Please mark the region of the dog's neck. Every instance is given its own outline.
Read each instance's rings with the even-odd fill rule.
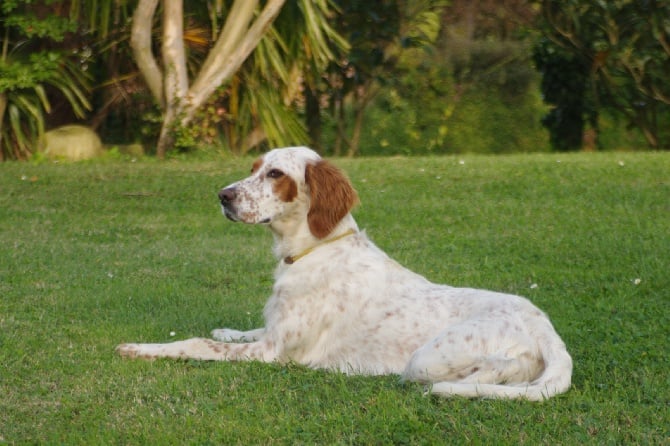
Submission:
[[[299,224],[285,227],[281,225],[271,225],[270,228],[273,233],[275,244],[274,242],[273,252],[276,258],[282,261],[287,257],[296,256],[306,251],[311,250],[328,240],[338,237],[352,230],[358,233],[358,226],[351,214],[347,214],[338,224],[330,234],[322,239],[315,237],[310,231],[306,219]]]

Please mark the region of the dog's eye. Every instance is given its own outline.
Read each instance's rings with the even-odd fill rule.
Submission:
[[[276,169],[272,169],[267,173],[267,177],[275,179],[282,177],[285,174],[280,170]]]

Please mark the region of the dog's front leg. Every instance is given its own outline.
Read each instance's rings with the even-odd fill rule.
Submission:
[[[162,344],[122,344],[116,347],[116,351],[123,357],[148,359],[165,358],[185,359],[231,361],[246,360],[258,360],[268,362],[273,361],[278,358],[273,343],[261,340],[255,342],[239,344],[218,342],[210,339],[200,338],[191,339]]]
[[[213,339],[223,342],[251,342],[258,341],[265,332],[265,328],[261,328],[247,331],[242,331],[226,328],[214,329],[211,333]]]

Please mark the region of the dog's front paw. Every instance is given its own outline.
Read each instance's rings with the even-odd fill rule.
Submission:
[[[223,342],[232,342],[241,340],[244,336],[243,332],[236,330],[224,328],[219,329],[215,329],[211,331],[212,338],[218,341]]]

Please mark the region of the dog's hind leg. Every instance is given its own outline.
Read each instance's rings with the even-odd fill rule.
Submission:
[[[488,320],[469,320],[451,327],[414,352],[403,374],[403,379],[425,383],[448,382],[489,384],[506,383],[521,383],[531,381],[540,374],[544,367],[540,354],[531,338],[527,336],[522,328],[518,329],[511,320]]]

